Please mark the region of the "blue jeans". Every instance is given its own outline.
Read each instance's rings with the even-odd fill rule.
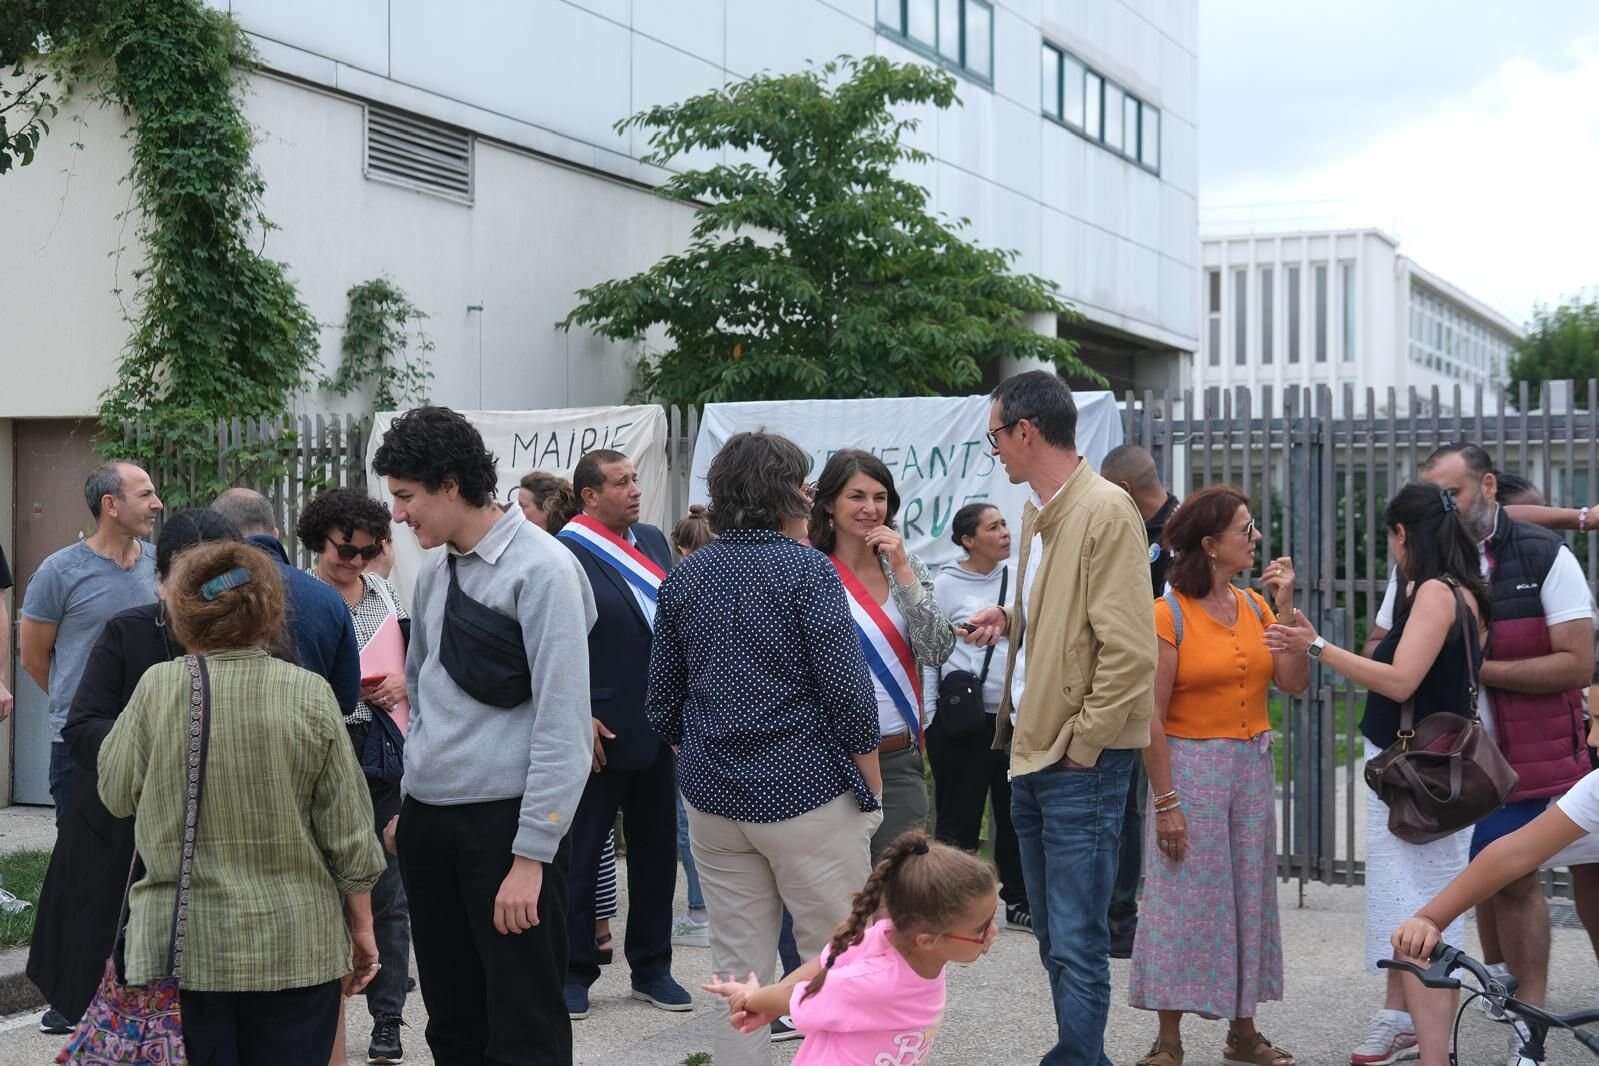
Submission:
[[[706,906],[696,866],[691,852],[689,826],[682,796],[680,791],[677,795],[677,846],[679,858],[685,875],[689,911],[703,913]]]
[[[1041,1060],[1041,1066],[1110,1066],[1103,1045],[1110,1000],[1109,935],[1107,912],[1116,876],[1126,796],[1138,751],[1122,749],[1104,751],[1094,769],[1067,769],[1061,766],[1013,778],[1011,787],[1013,823],[1018,839],[1033,928],[1050,983],[1059,1041]]]

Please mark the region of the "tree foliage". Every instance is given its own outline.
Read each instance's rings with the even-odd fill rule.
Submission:
[[[0,174],[32,162],[42,139],[49,131],[49,122],[58,113],[60,90],[51,80],[49,69],[36,61],[42,52],[59,43],[70,43],[81,33],[94,28],[104,17],[105,0],[0,0]]]
[[[412,304],[405,292],[387,277],[379,277],[352,287],[347,293],[348,309],[345,321],[341,363],[333,375],[323,380],[323,386],[343,396],[369,384],[372,389],[372,406],[374,411],[386,411],[427,402],[430,383],[434,376],[427,355],[436,347],[420,326],[428,316]]]
[[[647,398],[678,404],[757,399],[923,395],[969,390],[981,384],[983,364],[1003,355],[1043,359],[1078,377],[1100,379],[1075,357],[1072,342],[1032,331],[1027,316],[1034,312],[1070,313],[1049,280],[1010,272],[1016,253],[978,248],[961,237],[967,221],[945,221],[930,214],[926,189],[899,174],[903,165],[929,163],[929,156],[904,142],[918,123],[895,115],[895,107],[957,105],[955,80],[943,71],[874,58],[845,59],[800,74],[756,76],[673,105],[653,107],[618,123],[618,130],[649,130],[649,162],[662,165],[689,152],[726,150],[738,160],[674,174],[661,188],[663,195],[697,206],[690,247],[634,276],[585,288],[561,328],[584,327],[613,340],[631,340],[662,327],[670,347],[641,361],[639,392]]]
[[[1535,310],[1532,328],[1518,346],[1509,363],[1509,382],[1512,396],[1518,396],[1521,382],[1528,383],[1530,405],[1538,407],[1541,383],[1548,381],[1572,380],[1580,383],[1599,376],[1599,294],[1588,292],[1552,309],[1541,306]],[[1587,405],[1587,390],[1579,386],[1573,398],[1580,407]]]

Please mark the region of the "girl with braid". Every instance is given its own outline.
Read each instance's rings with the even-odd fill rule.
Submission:
[[[927,1061],[945,1004],[945,964],[972,962],[988,952],[996,934],[997,883],[992,866],[968,853],[930,840],[926,833],[916,829],[899,836],[886,850],[854,902],[852,912],[823,953],[776,984],[762,987],[752,972],[745,980],[718,979],[704,987],[727,1000],[731,1024],[742,1032],[758,1032],[779,1015],[788,1015],[806,1038],[792,1066],[919,1066]]]

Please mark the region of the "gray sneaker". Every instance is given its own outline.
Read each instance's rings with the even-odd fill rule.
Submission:
[[[696,922],[687,918],[674,921],[672,933],[673,946],[704,948],[708,948],[710,944],[708,922]]]

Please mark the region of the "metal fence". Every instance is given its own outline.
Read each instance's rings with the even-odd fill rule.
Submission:
[[[1177,495],[1213,483],[1232,483],[1249,495],[1263,538],[1262,559],[1291,554],[1295,562],[1301,607],[1327,639],[1357,650],[1363,642],[1384,590],[1390,567],[1381,516],[1387,501],[1437,445],[1470,440],[1488,449],[1499,469],[1526,476],[1552,505],[1582,507],[1592,503],[1599,480],[1599,380],[1565,394],[1586,398],[1585,410],[1534,408],[1524,384],[1515,397],[1501,390],[1422,394],[1366,391],[1363,405],[1347,390],[1337,410],[1362,414],[1334,416],[1333,394],[1328,388],[1262,391],[1258,410],[1249,392],[1127,396],[1122,407],[1126,440],[1147,447]],[[1357,730],[1364,694],[1334,672],[1317,666],[1306,696],[1276,701],[1273,708],[1280,739],[1280,869],[1285,878],[1355,884],[1363,879],[1363,740]],[[1599,533],[1568,536],[1593,585],[1599,563]]]

